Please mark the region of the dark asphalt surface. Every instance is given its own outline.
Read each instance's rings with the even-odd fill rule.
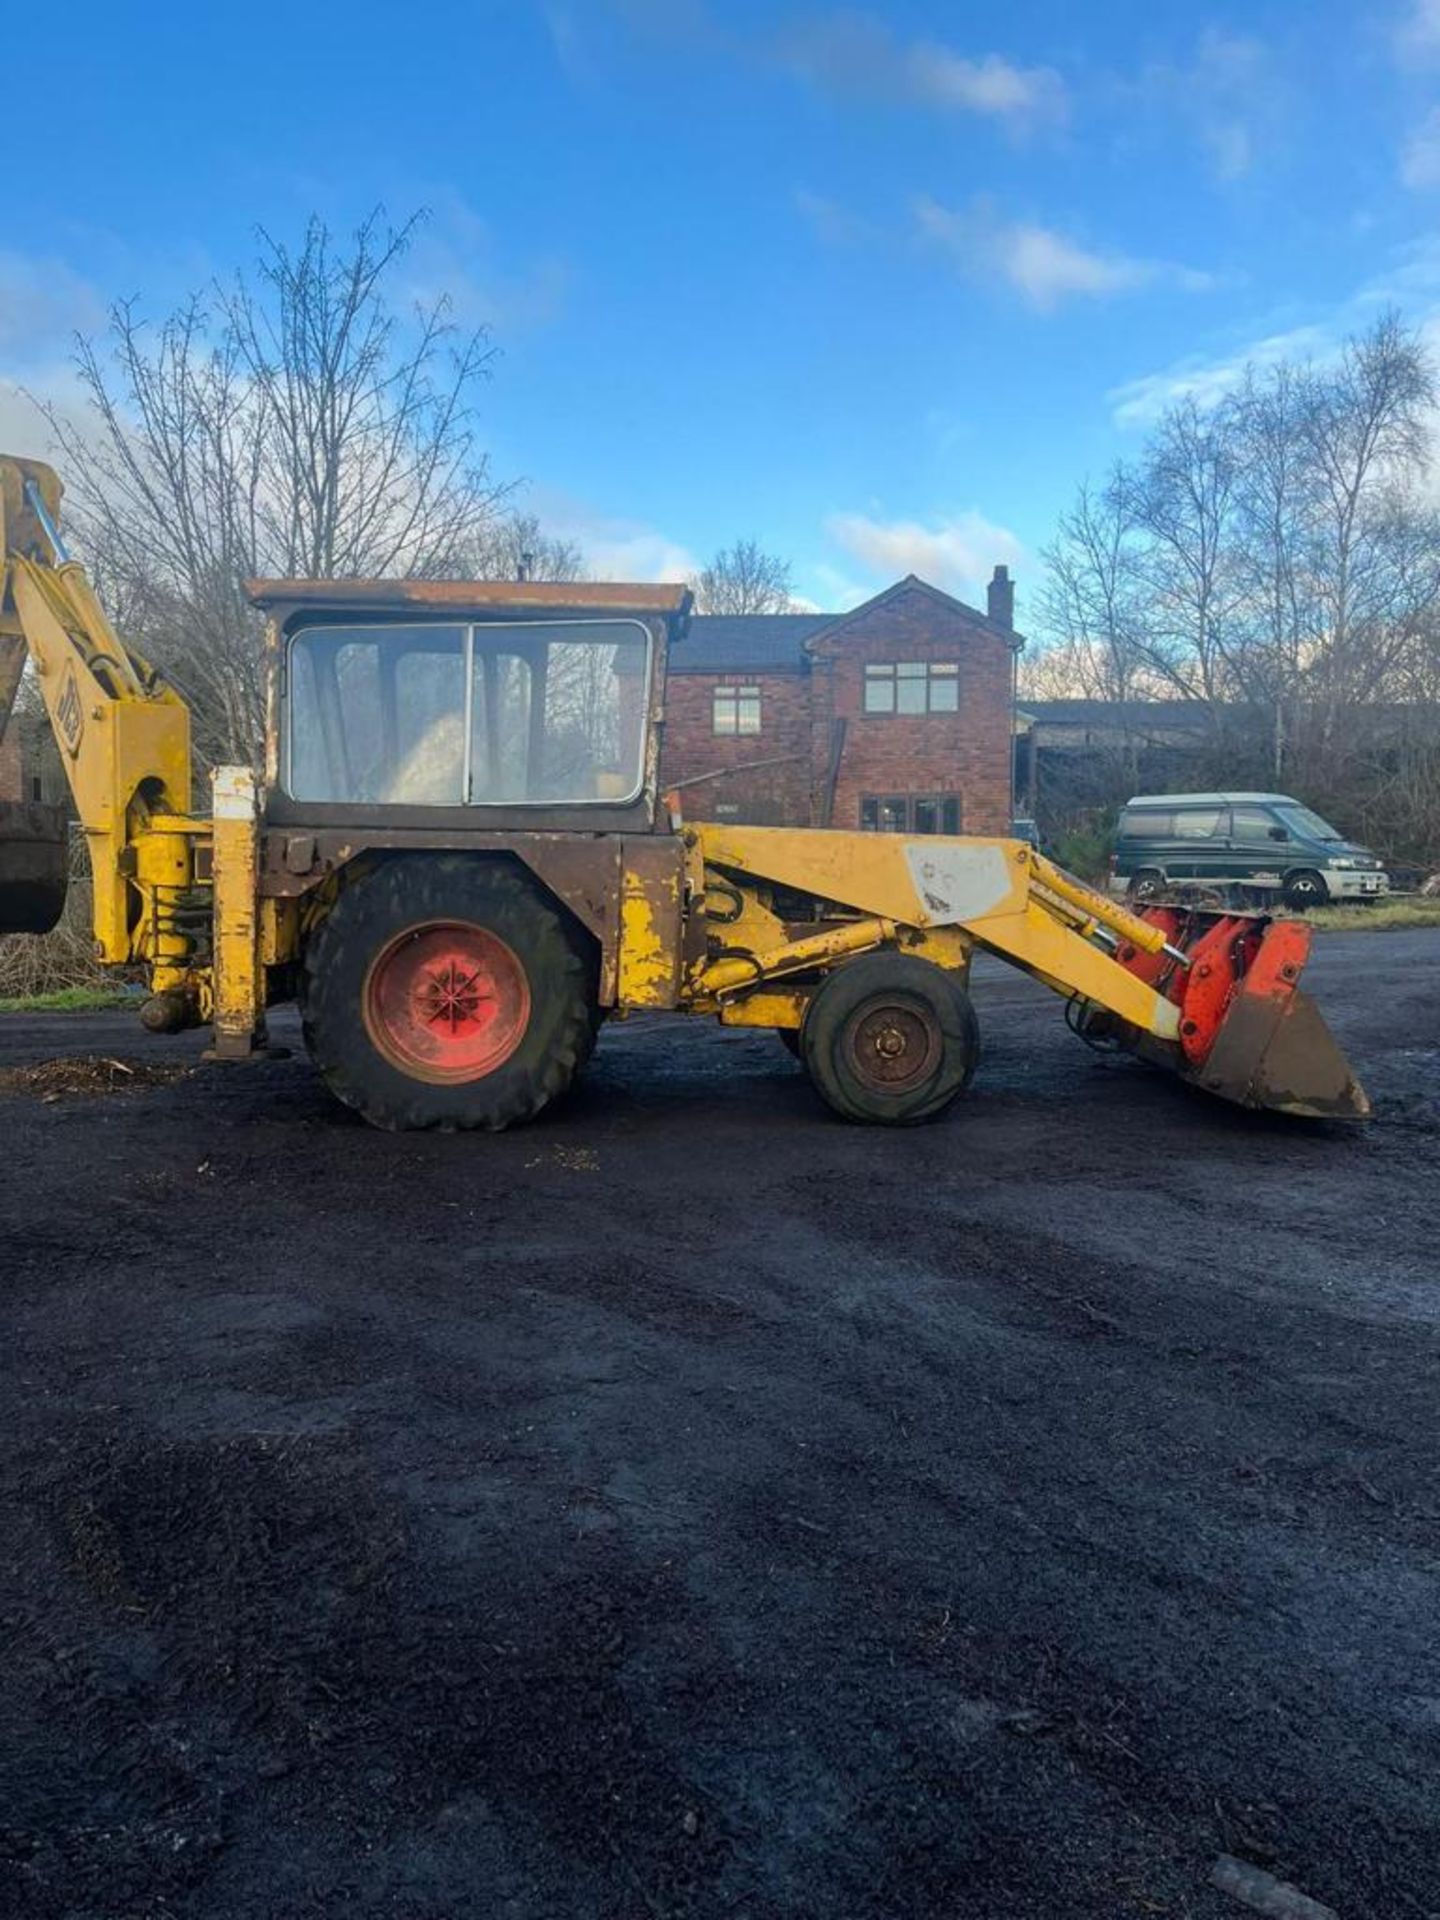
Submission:
[[[4,1242],[0,1339],[0,1913],[21,1920],[292,1920],[308,1915],[531,1920],[1170,1916],[1217,1920],[1242,1911],[1207,1883],[1217,1853],[1254,1860],[1354,1920],[1440,1915],[1440,1259],[1440,934],[1323,938],[1308,980],[1378,1104],[1364,1135],[1246,1117],[1072,1040],[1051,997],[996,968],[977,987],[987,1057],[967,1103],[934,1128],[889,1135],[832,1121],[774,1038],[652,1021],[607,1030],[583,1090],[537,1127],[494,1138],[380,1136],[329,1102],[302,1057],[111,1095],[0,1093]],[[153,1042],[112,1015],[0,1019],[0,1069],[63,1054],[192,1061],[198,1040]]]

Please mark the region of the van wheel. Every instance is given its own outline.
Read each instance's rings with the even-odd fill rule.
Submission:
[[[824,979],[813,995],[801,1033],[802,1058],[813,1082],[831,1108],[848,1120],[870,1124],[913,1125],[939,1116],[968,1085],[979,1059],[978,1025],[968,993],[948,972],[918,957],[881,951],[844,963]]]
[[[307,1047],[333,1093],[378,1128],[501,1129],[533,1117],[566,1089],[593,1047],[597,1025],[594,965],[578,934],[527,876],[506,865],[456,855],[386,859],[346,885],[306,948],[303,1006]]]
[[[1130,901],[1137,903],[1149,902],[1159,897],[1165,890],[1166,884],[1164,876],[1158,869],[1141,869],[1133,876],[1128,886],[1128,897]]]
[[[1317,872],[1310,870],[1302,870],[1287,877],[1283,891],[1284,902],[1293,910],[1300,911],[1323,906],[1329,901],[1329,891],[1323,877]]]

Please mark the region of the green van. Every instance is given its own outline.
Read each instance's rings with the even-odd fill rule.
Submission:
[[[1373,900],[1387,893],[1390,882],[1380,859],[1369,849],[1352,844],[1309,808],[1283,794],[1215,792],[1135,796],[1122,809],[1111,866],[1110,891],[1132,900],[1153,899],[1168,894],[1218,896],[1228,903],[1242,903],[1253,896],[1263,905],[1279,894],[1292,909],[1319,906],[1331,900]]]

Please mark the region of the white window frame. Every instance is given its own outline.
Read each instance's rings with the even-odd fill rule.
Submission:
[[[959,667],[956,661],[895,660],[865,663],[862,710],[868,716],[922,717],[938,713],[959,713]],[[923,688],[923,706],[905,708],[900,705],[901,686]],[[937,705],[933,696],[937,685],[953,689],[953,704]],[[888,702],[872,700],[872,694],[888,694]]]
[[[732,681],[715,684],[712,689],[711,704],[712,736],[725,738],[754,738],[760,735],[762,728],[762,690],[758,683]],[[752,718],[753,725],[744,723]]]

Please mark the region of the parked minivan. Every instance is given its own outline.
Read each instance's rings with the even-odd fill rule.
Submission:
[[[1319,906],[1330,900],[1373,900],[1388,892],[1389,881],[1381,860],[1368,849],[1349,842],[1318,815],[1293,798],[1279,793],[1207,793],[1135,796],[1122,809],[1111,867],[1111,893],[1137,900],[1169,893],[1217,893],[1229,901],[1281,896],[1292,909]]]

